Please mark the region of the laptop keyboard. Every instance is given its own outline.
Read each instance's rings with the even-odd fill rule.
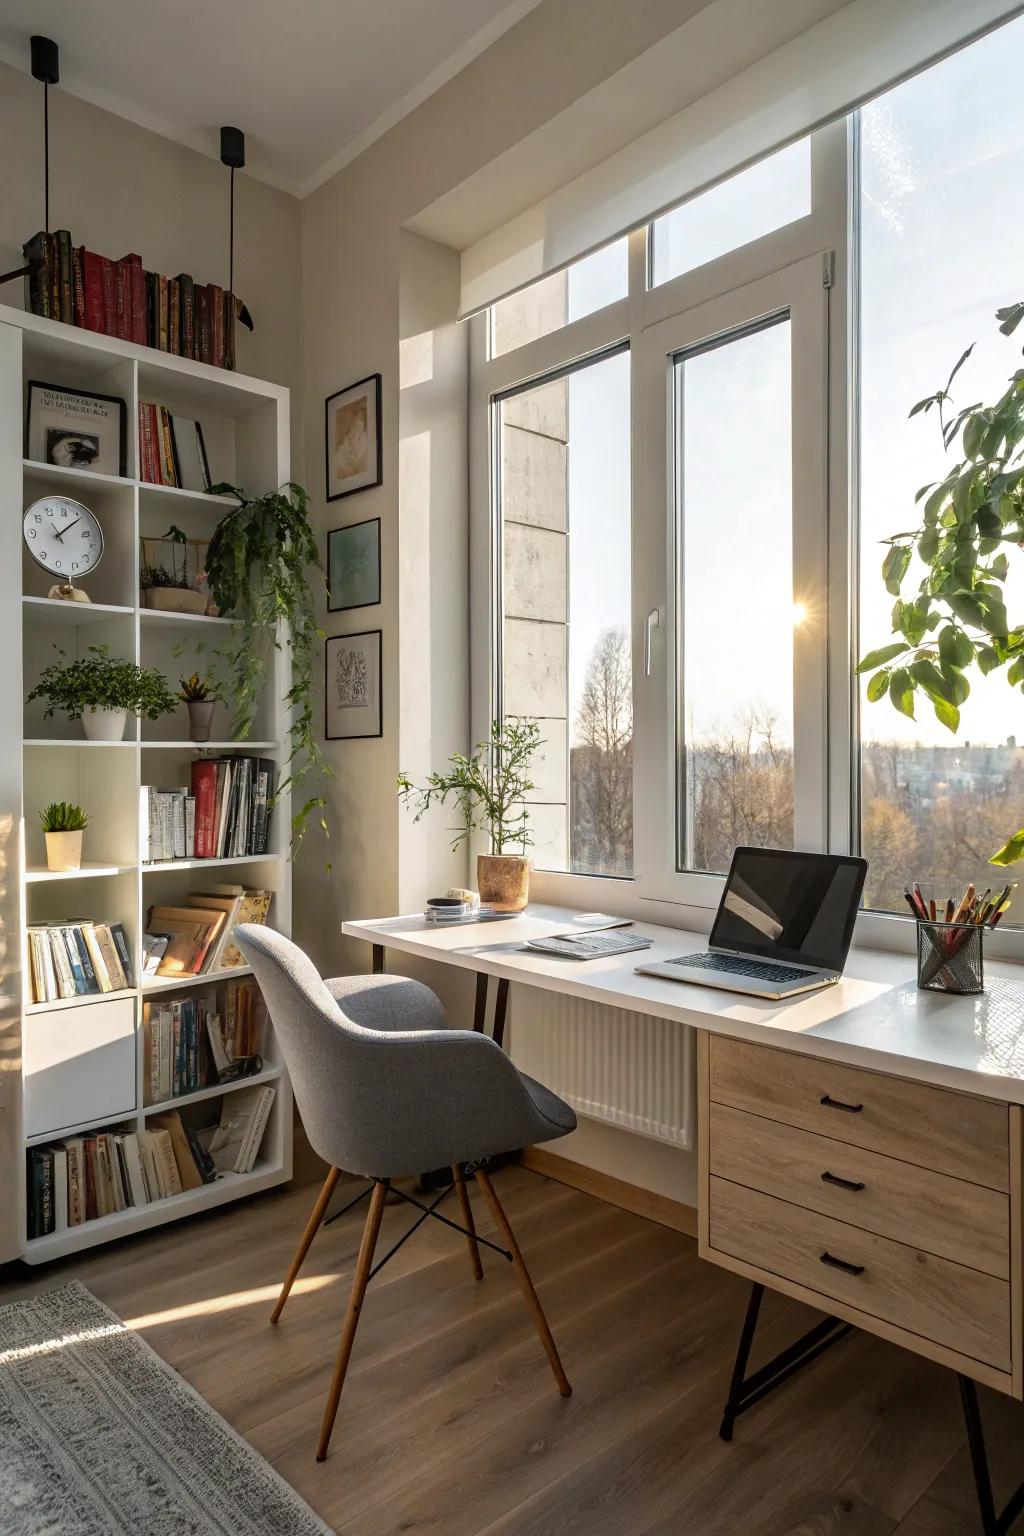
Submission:
[[[762,981],[781,982],[796,979],[813,974],[811,970],[794,966],[777,964],[707,952],[673,959],[667,963],[751,978]]]

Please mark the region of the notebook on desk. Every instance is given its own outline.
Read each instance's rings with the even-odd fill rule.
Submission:
[[[638,935],[612,931],[592,931],[594,932],[565,933],[527,941],[522,947],[528,951],[581,961],[612,957],[635,951],[651,948],[651,940]]]

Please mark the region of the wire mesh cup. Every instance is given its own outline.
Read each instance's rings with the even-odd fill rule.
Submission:
[[[984,987],[983,964],[983,925],[917,921],[918,985],[920,989],[965,995],[982,993]]]

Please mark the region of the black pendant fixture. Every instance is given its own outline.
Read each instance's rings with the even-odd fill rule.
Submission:
[[[247,307],[237,299],[234,292],[234,197],[235,171],[245,166],[245,137],[243,131],[234,126],[222,126],[220,130],[220,159],[230,170],[229,213],[229,280],[228,287],[229,301],[238,320],[251,331],[253,327],[252,319]]]
[[[30,64],[32,76],[43,84],[44,174],[44,228],[46,233],[50,233],[49,192],[49,127],[48,98],[49,86],[59,84],[59,45],[49,38],[37,35],[30,38]],[[12,271],[0,275],[0,284],[28,275],[34,269],[31,262]]]

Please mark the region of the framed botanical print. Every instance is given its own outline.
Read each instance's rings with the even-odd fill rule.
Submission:
[[[338,612],[379,604],[381,599],[380,559],[381,555],[381,520],[377,518],[332,530],[328,535],[328,612]]]
[[[325,645],[325,663],[326,711],[325,734],[327,740],[353,739],[382,736],[382,677],[381,662],[382,630],[327,638]]]
[[[326,499],[332,501],[382,483],[381,392],[381,376],[378,372],[329,397],[325,403]]]

